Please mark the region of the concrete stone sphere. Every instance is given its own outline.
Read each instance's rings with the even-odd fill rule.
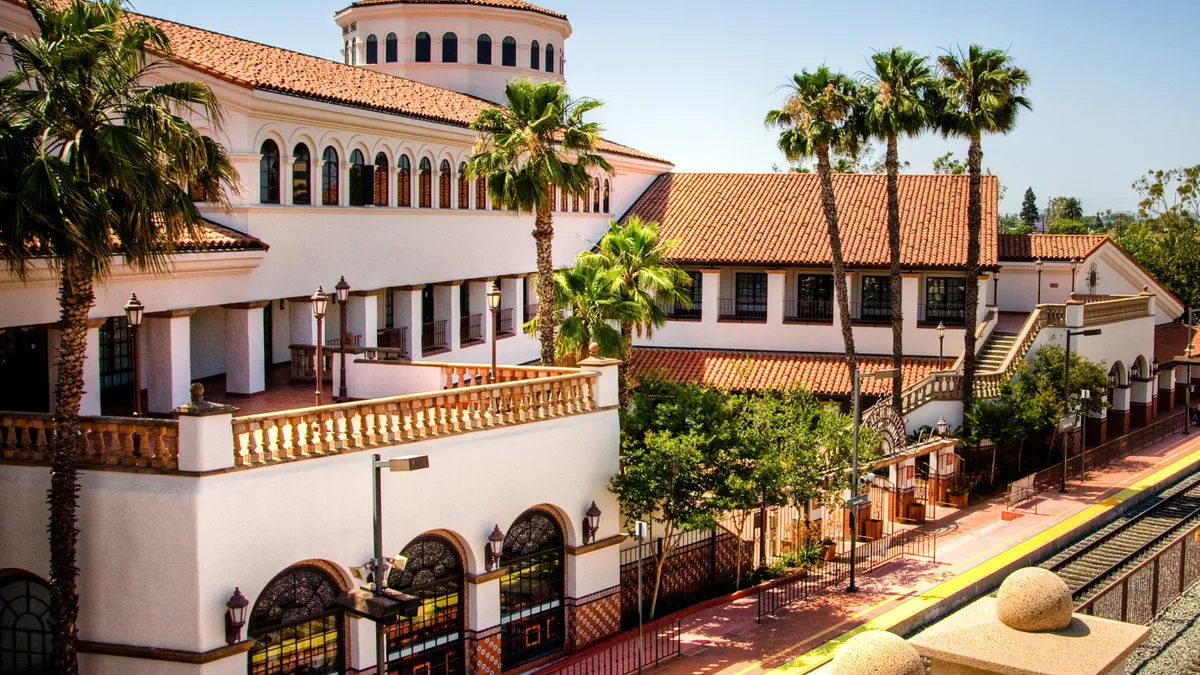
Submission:
[[[1042,568],[1031,567],[1017,570],[1005,579],[997,593],[996,608],[998,620],[1011,628],[1026,632],[1055,631],[1065,629],[1071,621],[1073,610],[1072,594],[1064,580],[1054,573]]]
[[[839,648],[832,662],[831,675],[924,675],[925,671],[923,661],[914,647],[900,637],[890,632],[879,630],[869,630],[852,637]]]

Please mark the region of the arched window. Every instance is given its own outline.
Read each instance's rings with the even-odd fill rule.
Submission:
[[[402,154],[398,161],[397,184],[397,206],[404,207],[410,207],[412,204],[411,187],[411,168],[410,161],[407,155]]]
[[[456,63],[458,60],[458,42],[457,35],[452,32],[447,32],[442,37],[442,62],[447,63]]]
[[[422,158],[419,164],[419,206],[422,208],[430,208],[432,205],[432,172],[431,163],[428,158]]]
[[[554,61],[555,51],[552,44],[547,44],[546,48],[545,67],[547,72],[554,73]]]
[[[503,39],[502,44],[502,66],[513,67],[517,66],[517,45],[516,41],[513,37],[509,36]]]
[[[394,33],[389,33],[385,39],[385,60],[389,63],[393,63],[398,61],[398,36]]]
[[[411,541],[400,553],[408,559],[403,572],[392,569],[388,577],[388,587],[419,599],[422,607],[414,618],[400,620],[384,627],[389,663],[388,671],[410,675],[432,674],[441,675],[460,675],[465,672],[463,648],[465,625],[465,606],[464,567],[460,555],[451,544],[441,537],[426,535]]]
[[[560,212],[568,212],[568,201],[569,197],[568,195],[568,191],[564,189],[560,194]]]
[[[346,41],[344,44],[344,48],[343,52],[344,56],[344,63],[348,65],[350,62],[351,51],[350,48],[350,42]]]
[[[603,205],[603,211],[606,213],[611,213],[610,206],[610,182],[606,179],[604,182]]]
[[[446,209],[451,208],[451,196],[452,172],[451,165],[448,160],[442,160],[439,169],[439,185],[438,189],[439,197],[439,208]]]
[[[366,49],[365,60],[366,64],[378,64],[378,47],[377,38],[374,34],[367,36],[366,43]]]
[[[349,191],[348,200],[350,206],[362,206],[373,203],[373,195],[371,194],[373,186],[373,175],[372,167],[365,165],[365,158],[361,150],[355,150],[350,154],[349,177]]]
[[[590,187],[585,190],[583,197],[582,198],[582,210],[586,213],[590,212],[590,204],[592,192]]]
[[[324,673],[343,672],[346,664],[343,636],[344,614],[334,599],[342,589],[336,580],[319,566],[304,564],[287,569],[272,580],[257,598],[249,618],[248,635],[256,641],[248,655],[251,673],[258,675],[290,675],[296,673]]]
[[[419,32],[415,39],[415,53],[414,60],[417,62],[431,62],[431,36],[426,32]]]
[[[492,41],[489,35],[485,34],[480,34],[477,39],[477,64],[492,65]]]
[[[540,70],[540,46],[538,41],[534,40],[531,44],[530,51],[530,68],[534,70]]]
[[[479,176],[476,180],[475,208],[478,210],[485,210],[487,207],[487,200],[486,181],[483,176]]]
[[[504,541],[500,563],[505,572],[500,580],[501,670],[507,670],[560,650],[563,646],[564,552],[564,538],[557,521],[547,512],[535,509],[522,514],[510,527]]]
[[[325,149],[323,156],[322,179],[322,205],[339,205],[339,163],[337,150],[330,146]]]
[[[375,159],[374,178],[374,206],[388,206],[388,170],[389,164],[388,159],[385,153],[378,152]]]
[[[311,159],[309,151],[305,144],[301,143],[296,145],[293,151],[292,187],[293,193],[292,204],[297,205],[311,205],[310,187],[311,183]]]
[[[277,144],[272,139],[266,139],[261,147],[260,166],[260,204],[280,204],[280,154]]]
[[[0,672],[36,675],[51,672],[51,659],[53,652],[49,613],[50,595],[48,587],[36,576],[21,572],[0,577]]]
[[[592,212],[598,213],[601,211],[600,204],[601,197],[600,192],[601,190],[600,181],[597,177],[594,181],[594,186],[592,194],[593,196],[593,205]]]
[[[357,37],[351,39],[350,50],[351,58],[350,65],[357,65]]]
[[[557,186],[551,184],[549,188],[549,198],[550,206],[551,210],[557,210]]]
[[[458,197],[457,208],[462,209],[469,209],[470,189],[470,185],[465,162],[459,164],[458,172]]]

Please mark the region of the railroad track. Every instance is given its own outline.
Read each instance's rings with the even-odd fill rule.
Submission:
[[[1174,533],[1200,519],[1200,474],[1190,478],[1176,489],[1167,492],[1155,503],[1098,534],[1068,554],[1051,561],[1049,568],[1065,580],[1072,593],[1077,606],[1105,587],[1105,582],[1170,541]]]

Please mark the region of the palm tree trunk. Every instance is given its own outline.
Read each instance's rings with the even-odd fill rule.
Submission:
[[[51,597],[50,620],[53,633],[55,672],[70,675],[78,674],[76,645],[78,608],[76,550],[78,534],[76,512],[79,489],[77,465],[81,435],[80,410],[83,391],[83,372],[86,350],[89,313],[94,301],[92,268],[84,261],[70,258],[63,262],[60,281],[61,337],[57,359],[57,379],[55,393],[55,443],[52,456],[51,486],[48,495],[50,517],[49,532],[51,560],[49,585]]]
[[[974,378],[976,370],[976,319],[979,299],[978,295],[980,266],[981,200],[981,175],[982,155],[980,134],[976,131],[971,137],[968,155],[969,185],[968,218],[968,239],[966,269],[967,279],[965,297],[966,329],[964,333],[963,384],[962,392],[964,411],[969,410],[974,394]]]
[[[536,258],[538,274],[537,286],[540,352],[542,366],[552,366],[554,362],[554,293],[553,274],[554,270],[552,245],[553,241],[553,228],[549,202],[544,200],[538,205],[535,216],[535,227],[533,234],[536,246]]]
[[[621,327],[623,358],[621,366],[618,373],[619,399],[619,407],[623,410],[626,408],[630,391],[629,379],[629,375],[632,347],[633,325],[631,322],[622,322]]]
[[[817,154],[817,168],[821,186],[822,206],[827,224],[834,277],[835,293],[838,306],[846,360],[851,376],[857,370],[856,353],[850,316],[849,297],[846,281],[845,265],[842,251],[836,202],[832,184],[828,148],[823,148]]]
[[[885,161],[887,176],[888,232],[890,264],[890,289],[892,332],[892,367],[897,370],[892,383],[892,402],[897,415],[903,415],[901,396],[902,387],[903,327],[903,295],[900,260],[901,251],[899,202],[898,191],[898,159],[897,138],[888,137]]]

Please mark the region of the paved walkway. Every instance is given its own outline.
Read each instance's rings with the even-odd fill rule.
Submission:
[[[830,659],[837,646],[853,634],[868,628],[887,628],[916,613],[1107,510],[1141,490],[1158,483],[1200,456],[1200,432],[1186,437],[1178,434],[1090,476],[1086,485],[1072,484],[1067,495],[1053,491],[1042,493],[1036,511],[1006,522],[1001,517],[1005,505],[1003,497],[960,510],[939,508],[937,526],[950,530],[937,541],[937,562],[914,559],[893,561],[866,575],[859,575],[859,593],[828,592],[756,623],[757,600],[752,596],[703,610],[682,618],[682,657],[665,663],[655,672],[665,675],[753,675],[777,668],[788,675],[812,672]]]

